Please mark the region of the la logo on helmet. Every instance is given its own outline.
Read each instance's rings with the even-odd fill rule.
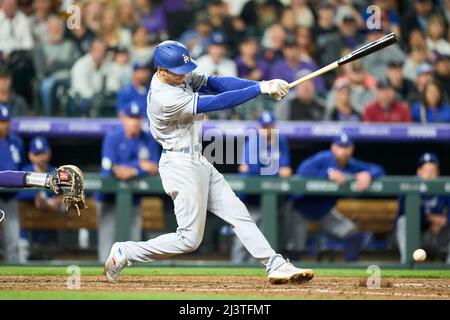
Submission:
[[[185,54],[182,54],[184,61],[185,64],[189,62],[190,61],[190,57]]]

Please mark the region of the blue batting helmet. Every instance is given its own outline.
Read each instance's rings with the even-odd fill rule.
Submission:
[[[162,67],[166,69],[175,74],[179,75],[188,73],[194,70],[197,66],[196,62],[191,59],[188,49],[181,43],[176,41],[168,40],[161,43],[155,48],[154,55],[154,67]]]

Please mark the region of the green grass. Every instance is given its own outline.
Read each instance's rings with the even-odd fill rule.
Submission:
[[[271,296],[265,296],[214,294],[194,294],[154,292],[122,292],[108,291],[98,292],[78,290],[42,291],[18,291],[2,290],[0,283],[0,300],[11,299],[77,300],[82,299],[94,299],[119,300],[130,299],[136,300],[143,299],[166,300],[191,299],[195,300],[206,299],[228,300],[233,299],[284,299],[281,294],[275,297]],[[150,267],[136,266],[124,270],[123,275],[139,277],[140,276],[222,276],[265,276],[264,268],[224,268],[202,267]],[[66,267],[60,266],[0,266],[0,276],[67,276]],[[381,269],[382,278],[433,278],[450,279],[450,270],[415,270]],[[316,277],[335,277],[364,278],[368,276],[364,268],[358,269],[315,269]],[[87,267],[81,267],[81,276],[99,276],[103,273],[101,267]]]
[[[138,266],[125,269],[122,274],[130,276],[264,276],[266,271],[262,268],[225,268],[203,267],[144,267]],[[56,266],[0,266],[0,276],[65,276],[69,274],[66,271],[68,267]],[[394,278],[446,278],[450,279],[450,270],[423,270],[381,269],[381,274],[383,277]],[[315,273],[317,277],[343,277],[362,278],[368,276],[366,269],[327,269],[314,269]],[[81,276],[96,276],[101,275],[103,271],[102,267],[81,267]]]

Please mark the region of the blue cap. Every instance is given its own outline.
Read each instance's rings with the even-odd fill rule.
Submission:
[[[154,67],[162,67],[169,70],[171,72],[180,75],[189,73],[193,71],[197,66],[196,62],[191,58],[188,50],[182,43],[175,41],[170,40],[166,40],[158,45],[155,49],[154,54]]]
[[[9,109],[6,105],[0,104],[0,121],[6,121],[10,120],[10,113]]]
[[[416,72],[417,76],[421,75],[425,73],[429,73],[433,72],[433,68],[432,65],[426,62],[421,64],[417,67]]]
[[[220,33],[216,33],[212,35],[211,39],[210,44],[220,45],[224,45],[225,44],[225,40],[224,36]]]
[[[29,151],[33,153],[33,154],[37,154],[44,153],[50,150],[50,146],[48,141],[45,137],[40,136],[33,138],[30,142],[29,147]]]
[[[151,70],[151,67],[149,63],[136,62],[134,63],[133,64],[133,71],[135,71],[141,69],[146,69]]]
[[[259,124],[263,127],[266,127],[274,124],[276,121],[275,115],[272,112],[266,111],[264,112],[263,112],[258,116],[258,120]]]
[[[141,111],[139,106],[135,101],[131,101],[131,102],[127,104],[123,110],[123,112],[126,116],[131,117],[141,117]]]
[[[419,167],[426,163],[433,163],[439,165],[440,163],[440,162],[436,154],[427,152],[428,153],[425,153],[419,157],[418,164]]]
[[[333,144],[335,144],[342,147],[346,147],[353,146],[353,142],[351,138],[345,133],[342,134],[338,136],[333,139]]]

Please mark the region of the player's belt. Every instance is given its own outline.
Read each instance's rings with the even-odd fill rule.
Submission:
[[[188,154],[195,152],[200,152],[201,150],[201,146],[200,144],[196,144],[196,145],[191,146],[176,150],[172,150],[164,149],[163,148],[162,153],[172,152],[176,152]]]

